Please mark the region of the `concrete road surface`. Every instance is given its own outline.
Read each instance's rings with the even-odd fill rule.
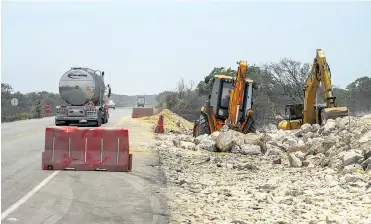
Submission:
[[[36,120],[21,121],[2,124],[1,161],[2,174],[1,178],[2,188],[1,199],[2,223],[27,223],[34,224],[38,223],[53,224],[71,223],[84,224],[97,223],[101,224],[106,223],[167,223],[166,207],[163,197],[159,195],[159,187],[163,187],[163,178],[156,168],[158,164],[158,157],[152,153],[134,154],[133,172],[77,171],[41,171],[41,156],[44,146],[44,133],[45,127],[54,125],[54,117]],[[110,127],[115,126],[126,127],[122,119],[131,115],[131,109],[120,109],[110,110],[110,118],[108,123],[102,126]],[[129,131],[130,145],[133,139],[140,139],[142,130],[138,127],[128,127]]]

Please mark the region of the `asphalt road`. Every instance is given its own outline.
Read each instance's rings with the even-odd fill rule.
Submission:
[[[81,171],[41,171],[41,156],[44,146],[44,128],[54,124],[54,117],[35,120],[21,121],[9,123],[3,123],[1,129],[2,140],[1,145],[1,181],[2,185],[1,198],[2,223],[45,223],[49,224],[76,223],[80,224],[87,223],[167,223],[166,206],[163,198],[159,193],[158,188],[163,186],[163,178],[159,171],[155,168],[158,164],[158,158],[154,153],[134,154],[133,168],[132,172]],[[110,110],[110,118],[108,123],[102,126],[110,127],[115,126],[126,127],[122,119],[131,115],[131,109],[120,109]],[[129,136],[140,135],[141,131],[135,126],[136,131],[129,132]]]

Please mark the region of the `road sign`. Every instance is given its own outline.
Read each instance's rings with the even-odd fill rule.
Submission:
[[[13,98],[11,101],[11,105],[13,106],[17,106],[18,104],[18,99],[17,98]]]

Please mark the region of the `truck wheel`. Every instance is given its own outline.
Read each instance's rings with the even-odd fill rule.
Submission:
[[[102,118],[100,117],[99,116],[96,122],[96,127],[100,127],[102,124]]]
[[[198,136],[206,134],[209,135],[210,133],[210,129],[209,125],[208,118],[206,115],[202,114],[201,113],[200,118],[197,126],[197,132],[199,133],[194,133]]]

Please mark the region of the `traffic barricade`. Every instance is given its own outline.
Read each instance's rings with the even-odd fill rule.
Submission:
[[[154,132],[157,133],[164,133],[164,116],[162,115],[160,115],[156,126],[155,127]]]
[[[147,116],[151,116],[155,113],[154,112],[153,108],[133,108],[132,111],[132,118],[138,118]]]
[[[132,156],[129,152],[129,147],[128,130],[121,128],[94,128],[86,129],[75,127],[48,127],[45,132],[45,150],[42,154],[42,170],[62,170],[69,169],[89,171],[97,170],[116,171],[130,171],[132,167]]]

